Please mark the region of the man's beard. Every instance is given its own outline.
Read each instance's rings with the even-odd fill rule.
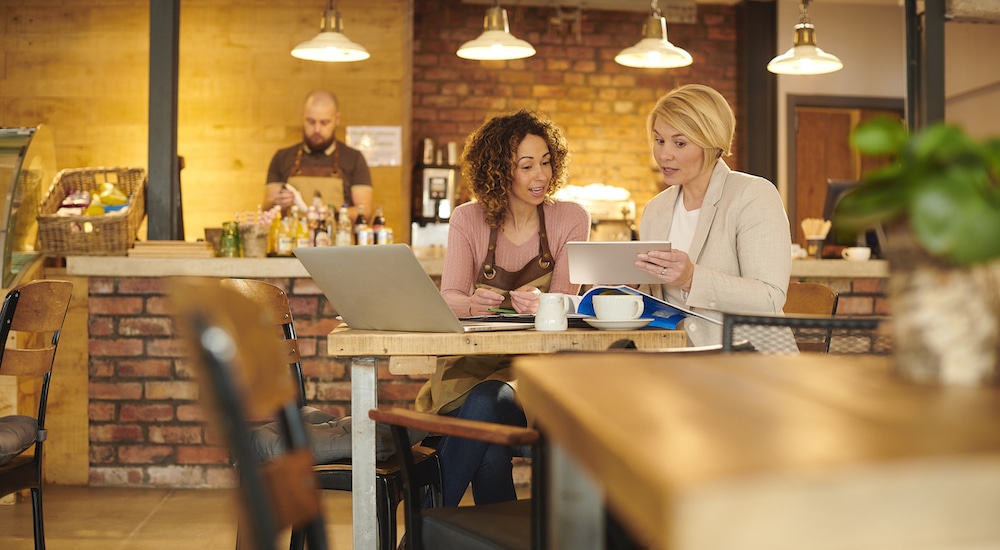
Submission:
[[[335,140],[335,136],[332,136],[320,143],[315,143],[310,135],[303,131],[303,141],[308,145],[309,149],[315,152],[325,151],[333,144]]]

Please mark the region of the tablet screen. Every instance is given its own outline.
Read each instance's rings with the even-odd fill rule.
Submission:
[[[667,241],[604,241],[584,242],[572,241],[567,243],[568,264],[570,282],[574,284],[593,284],[608,285],[658,283],[664,282],[652,274],[639,269],[634,265],[638,254],[654,250],[667,251],[671,250],[671,243]]]

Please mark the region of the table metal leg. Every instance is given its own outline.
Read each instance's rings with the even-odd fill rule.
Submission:
[[[376,550],[378,542],[377,531],[375,457],[376,448],[375,437],[375,423],[368,415],[368,411],[377,407],[377,378],[376,359],[372,357],[354,357],[351,362],[352,466],[352,505],[353,549]]]
[[[551,469],[548,475],[550,486],[549,496],[550,540],[549,548],[571,550],[598,550],[604,548],[605,534],[605,521],[602,495],[598,484],[573,461],[571,457],[550,439],[550,459]]]

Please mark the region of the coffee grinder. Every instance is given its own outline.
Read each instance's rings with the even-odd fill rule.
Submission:
[[[422,162],[415,166],[413,175],[411,243],[412,247],[447,246],[448,221],[455,205],[459,173],[457,162],[457,145],[453,142],[447,144],[447,159],[443,149],[435,149],[431,139],[425,139]]]

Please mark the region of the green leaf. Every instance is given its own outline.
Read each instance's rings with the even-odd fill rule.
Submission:
[[[907,142],[907,132],[905,127],[899,119],[886,116],[879,116],[868,120],[858,125],[851,135],[851,144],[857,148],[862,153],[868,155],[889,155],[898,154],[905,146]]]
[[[1000,137],[982,141],[973,140],[961,127],[942,123],[927,127],[910,138],[897,120],[889,118],[871,120],[859,126],[852,136],[852,143],[865,155],[895,155],[895,163],[863,175],[863,185],[845,196],[837,206],[833,217],[839,230],[850,232],[902,219],[907,221],[919,242],[929,253],[957,265],[968,265],[1000,258]]]
[[[927,186],[924,192],[915,198],[910,215],[911,226],[917,238],[928,252],[961,265],[987,261],[1000,255],[1000,209],[993,208],[968,186],[939,184]]]

